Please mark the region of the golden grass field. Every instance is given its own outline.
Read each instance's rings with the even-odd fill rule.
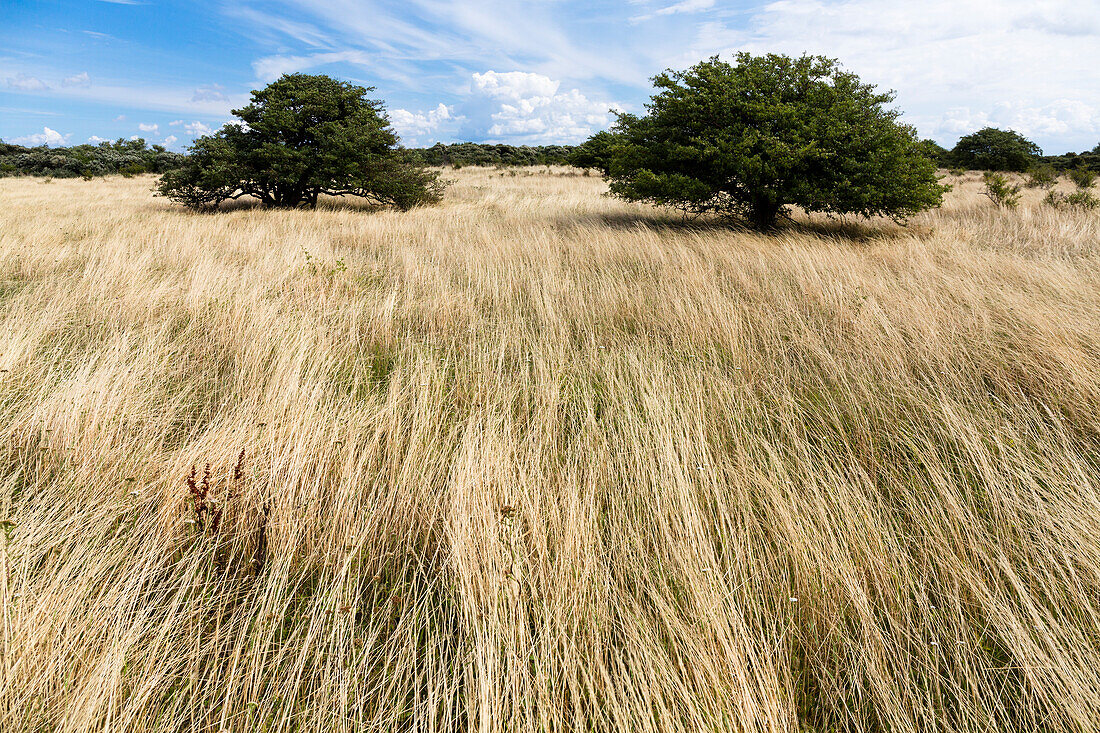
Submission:
[[[0,178],[0,480],[2,639],[0,730],[15,731],[891,731],[1095,731],[1100,713],[1100,215],[1049,210],[1031,190],[1019,212],[999,211],[980,195],[977,173],[958,180],[944,207],[900,226],[807,221],[770,236],[697,223],[603,197],[604,182],[568,171],[460,169],[443,205],[402,214],[326,203],[316,212],[240,208],[214,215],[191,214],[151,195],[152,177],[85,181]]]

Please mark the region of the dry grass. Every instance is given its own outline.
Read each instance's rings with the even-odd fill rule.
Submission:
[[[808,222],[771,238],[717,227],[680,228],[651,211],[602,198],[598,178],[463,169],[444,206],[401,214],[330,206],[315,213],[241,209],[214,216],[189,214],[149,195],[150,178],[91,182],[0,179],[0,418],[0,518],[10,521],[0,560],[3,609],[0,726],[4,731],[762,731],[1097,730],[1100,694],[1100,216],[1043,210],[1031,190],[1020,213],[994,211],[971,174],[943,209],[899,228]]]

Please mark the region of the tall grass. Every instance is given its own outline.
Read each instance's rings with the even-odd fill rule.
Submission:
[[[813,220],[770,237],[713,226],[682,227],[654,212],[605,199],[597,177],[462,169],[444,205],[399,215],[325,204],[320,211],[269,212],[243,207],[214,216],[189,214],[149,195],[150,178],[104,182],[0,180],[0,482],[2,633],[0,728],[6,731],[886,731],[1097,730],[1100,711],[1100,216],[1041,208],[1029,190],[1019,212],[994,211],[970,174],[941,209],[902,227]]]

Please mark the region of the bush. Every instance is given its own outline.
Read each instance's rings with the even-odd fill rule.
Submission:
[[[1031,169],[1029,173],[1027,184],[1028,188],[1040,188],[1047,191],[1051,190],[1057,184],[1058,175],[1053,166],[1046,164],[1041,164]]]
[[[609,179],[612,193],[620,198],[676,208],[687,214],[711,213],[742,218],[758,229],[770,229],[796,205],[808,212],[901,218],[940,204],[947,187],[937,183],[936,163],[928,158],[913,128],[897,123],[900,112],[886,107],[894,95],[880,93],[839,67],[837,61],[821,57],[754,56],[741,52],[733,65],[714,57],[683,72],[669,71],[653,78],[658,91],[651,99],[646,117],[620,114],[609,138],[598,144],[597,162]]]
[[[1033,167],[1042,151],[1036,144],[1011,130],[1006,131],[988,127],[961,138],[948,156],[955,165],[976,170],[1023,172]]]
[[[1068,171],[1069,177],[1077,187],[1083,191],[1086,191],[1092,187],[1096,181],[1097,175],[1094,171],[1087,169],[1079,168],[1081,169],[1073,169]]]
[[[232,112],[245,124],[226,124],[218,133],[197,138],[183,167],[165,174],[157,186],[158,193],[192,209],[214,208],[223,201],[248,196],[258,198],[263,206],[289,208],[305,205],[314,208],[320,195],[359,197],[401,209],[440,201],[444,185],[407,152],[396,147],[397,139],[387,120],[382,102],[365,98],[369,89],[320,75],[288,74],[261,90],[253,91],[250,105]]]
[[[1020,198],[1020,186],[1009,182],[1004,174],[986,171],[983,177],[985,185],[983,193],[995,204],[1000,207],[1014,209],[1018,206]]]
[[[1058,209],[1067,208],[1076,208],[1090,210],[1100,207],[1100,200],[1094,196],[1087,189],[1083,189],[1071,194],[1065,194],[1055,191],[1050,191],[1044,201],[1046,204]]]

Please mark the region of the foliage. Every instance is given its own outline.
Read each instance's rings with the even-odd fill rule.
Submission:
[[[1021,172],[1029,170],[1036,162],[1042,151],[1036,144],[1013,131],[988,127],[969,135],[962,137],[950,153],[950,159],[955,165],[974,170]]]
[[[574,148],[570,146],[553,145],[547,146],[519,146],[464,142],[452,144],[437,143],[429,148],[409,150],[410,154],[421,164],[438,167],[451,166],[457,169],[466,166],[512,166],[561,165],[567,163],[567,158]]]
[[[1046,204],[1055,208],[1077,208],[1091,210],[1100,207],[1100,199],[1096,198],[1088,189],[1082,189],[1070,194],[1066,194],[1056,191],[1050,191],[1044,201]]]
[[[371,90],[322,75],[288,74],[261,90],[253,90],[250,105],[232,112],[244,123],[227,124],[217,133],[196,139],[184,166],[165,175],[158,185],[158,193],[193,209],[212,208],[226,200],[249,196],[258,198],[264,206],[290,208],[305,204],[315,208],[319,195],[360,197],[404,210],[420,204],[435,203],[442,197],[443,184],[404,150],[399,149],[381,102],[364,97]]]
[[[0,176],[15,175],[50,176],[60,178],[84,177],[88,181],[95,177],[113,174],[134,175],[144,173],[163,173],[182,165],[184,155],[167,151],[163,146],[155,145],[148,147],[144,139],[126,140],[120,138],[114,142],[105,141],[96,145],[87,144],[68,147],[51,148],[44,145],[31,148],[0,142]]]
[[[919,145],[926,157],[934,161],[940,167],[946,167],[950,162],[949,158],[950,154],[948,150],[931,139],[925,139],[920,141]]]
[[[1068,171],[1069,177],[1078,188],[1082,190],[1088,190],[1093,186],[1096,180],[1097,176],[1096,172],[1085,168],[1076,168]]]
[[[1079,154],[1075,152],[1068,152],[1058,156],[1048,156],[1043,158],[1044,162],[1048,163],[1054,167],[1057,171],[1066,171],[1077,168],[1087,168],[1095,170],[1100,170],[1100,145],[1097,145],[1093,150]]]
[[[612,193],[624,199],[672,207],[691,215],[707,212],[742,218],[759,229],[771,228],[794,204],[809,212],[902,218],[939,204],[947,188],[936,181],[936,164],[927,157],[912,128],[898,123],[899,112],[886,107],[894,95],[880,92],[839,67],[837,61],[821,57],[754,56],[741,52],[733,65],[714,57],[685,71],[668,71],[653,78],[658,93],[649,102],[647,116],[620,114],[609,138],[592,144],[603,153],[597,160],[609,178]]]
[[[1020,198],[1020,185],[1012,184],[1004,174],[987,171],[983,175],[985,186],[983,193],[995,204],[1000,207],[1013,209],[1018,206]]]
[[[1039,188],[1049,191],[1056,185],[1058,178],[1058,172],[1049,164],[1043,163],[1034,167],[1029,171],[1027,183],[1028,188]]]
[[[610,163],[611,148],[615,141],[615,137],[611,132],[603,131],[597,133],[580,145],[573,148],[567,159],[568,164],[577,167],[587,169],[591,168],[606,171]]]

